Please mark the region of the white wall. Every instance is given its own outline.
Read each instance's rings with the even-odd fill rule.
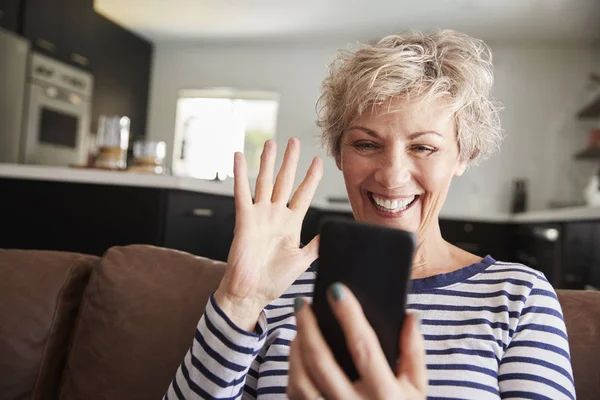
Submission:
[[[493,46],[496,70],[495,96],[506,106],[501,116],[507,136],[502,153],[472,169],[454,182],[444,210],[449,213],[471,213],[504,212],[508,210],[511,180],[519,176],[530,180],[530,209],[545,208],[549,199],[557,197],[563,200],[577,199],[592,167],[583,167],[571,161],[571,154],[585,145],[585,128],[573,119],[588,76],[594,65],[594,50],[584,48],[529,48],[510,46]],[[294,136],[301,138],[303,148],[299,171],[299,180],[314,155],[322,155],[317,138],[315,106],[321,80],[325,75],[326,67],[336,49],[347,45],[259,45],[199,46],[174,44],[159,44],[155,47],[149,115],[149,138],[165,141],[172,150],[177,90],[182,89],[228,86],[244,89],[277,90],[281,95],[277,141],[281,152],[288,138]],[[320,201],[329,196],[345,195],[343,179],[331,160],[327,160],[324,179],[316,196]]]

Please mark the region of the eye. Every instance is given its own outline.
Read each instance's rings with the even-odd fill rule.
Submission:
[[[409,149],[413,152],[419,154],[425,155],[429,155],[434,153],[438,150],[437,149],[431,146],[423,145],[414,145]]]
[[[374,150],[378,148],[378,145],[374,143],[370,142],[357,142],[353,144],[353,147],[361,151],[367,151]]]

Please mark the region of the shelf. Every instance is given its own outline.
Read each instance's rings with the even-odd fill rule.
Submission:
[[[585,149],[585,150],[578,152],[574,157],[579,160],[590,160],[595,159],[600,160],[600,149]]]

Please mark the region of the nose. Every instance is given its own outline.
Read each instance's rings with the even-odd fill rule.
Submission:
[[[374,178],[378,184],[388,189],[398,188],[408,183],[411,178],[411,169],[410,171],[411,162],[408,156],[400,149],[391,149],[380,155],[377,169],[374,174]]]

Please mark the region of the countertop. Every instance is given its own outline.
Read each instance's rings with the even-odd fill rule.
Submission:
[[[33,165],[7,164],[0,163],[0,177],[18,179],[22,179],[112,185],[161,188],[229,196],[233,196],[233,181],[229,179],[223,182],[202,180],[190,178],[110,171]],[[532,211],[513,215],[508,213],[471,214],[467,212],[458,214],[442,212],[439,218],[454,220],[503,223],[534,223],[593,220],[600,220],[600,207],[574,207],[567,208]],[[325,201],[314,200],[312,206],[325,211],[338,212],[351,212],[350,204],[338,203],[332,204]]]

